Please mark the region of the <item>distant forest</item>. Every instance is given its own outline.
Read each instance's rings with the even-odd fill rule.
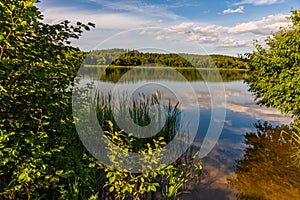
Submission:
[[[207,55],[185,54],[177,54],[171,53],[167,54],[163,53],[148,53],[140,52],[135,50],[123,49],[108,49],[106,50],[96,50],[89,52],[88,56],[86,57],[85,64],[98,65],[104,65],[127,66],[136,66],[151,65],[156,66],[158,65],[174,67],[185,67],[208,68],[213,68],[215,67],[225,69],[247,69],[248,67],[246,59],[241,57],[236,57],[224,55]]]

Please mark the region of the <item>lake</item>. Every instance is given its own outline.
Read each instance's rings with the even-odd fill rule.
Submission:
[[[215,125],[219,126],[221,120],[222,126],[219,138],[218,136],[215,141],[211,141],[213,147],[203,159],[203,175],[200,184],[192,185],[190,193],[181,195],[179,199],[236,199],[235,194],[235,190],[229,186],[228,180],[235,177],[235,170],[236,160],[242,159],[246,145],[243,143],[244,139],[244,134],[255,131],[254,124],[260,121],[267,121],[273,125],[277,125],[290,123],[291,119],[285,117],[277,110],[256,105],[254,97],[248,91],[248,87],[244,82],[242,78],[246,76],[244,71],[221,71],[219,76],[216,71],[210,70],[202,70],[200,74],[198,70],[175,70],[157,68],[145,69],[147,68],[133,69],[129,68],[119,69],[114,69],[92,68],[85,68],[83,75],[80,80],[83,85],[93,82],[99,92],[106,94],[114,92],[122,95],[124,91],[136,97],[139,94],[151,94],[158,90],[163,101],[169,99],[182,100],[180,108],[183,114],[189,115],[186,120],[191,122],[192,126],[197,126],[195,137],[192,145],[195,149],[200,150],[209,129]],[[212,113],[224,113],[224,118],[221,116],[219,121],[212,117]],[[219,104],[212,103],[212,98],[214,98]],[[193,129],[194,127],[186,127]]]

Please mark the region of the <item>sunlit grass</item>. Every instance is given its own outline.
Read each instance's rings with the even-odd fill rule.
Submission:
[[[293,123],[293,130],[291,131],[287,131],[283,130],[282,133],[283,134],[289,135],[291,138],[291,143],[293,151],[292,152],[290,156],[292,160],[291,162],[297,167],[300,168],[300,125],[299,123],[295,123],[294,125]]]

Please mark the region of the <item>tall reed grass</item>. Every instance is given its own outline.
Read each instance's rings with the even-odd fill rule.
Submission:
[[[104,93],[96,93],[94,101],[95,101],[97,117],[102,128],[104,132],[109,130],[109,126],[108,121],[112,122],[114,131],[120,131],[121,129],[116,122],[125,119],[124,112],[128,112],[132,121],[138,126],[144,127],[150,123],[156,123],[157,126],[162,126],[162,129],[157,132],[154,137],[144,138],[135,138],[134,143],[135,144],[131,144],[132,148],[130,151],[135,152],[147,148],[147,144],[151,144],[151,147],[155,147],[154,146],[153,140],[158,140],[159,138],[163,138],[163,141],[168,144],[175,136],[180,130],[180,116],[181,112],[179,103],[174,103],[170,100],[163,105],[161,102],[160,95],[159,91],[155,95],[147,96],[144,94],[139,94],[138,98],[128,102],[126,94],[124,93],[115,98],[112,97],[112,94],[102,94]],[[155,122],[151,122],[151,117],[150,119],[151,112],[149,108],[155,104],[162,107],[165,111],[161,111],[167,113],[165,118],[161,116],[161,113],[155,113],[157,114]],[[149,134],[153,134],[151,132],[155,131],[155,129],[149,129]],[[129,139],[131,137],[128,132]],[[120,118],[117,120],[114,118]],[[163,126],[161,125],[163,122]]]

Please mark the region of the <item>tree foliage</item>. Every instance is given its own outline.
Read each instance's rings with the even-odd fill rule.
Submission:
[[[246,61],[240,58],[230,56],[220,55],[207,55],[185,54],[177,54],[171,53],[167,54],[153,53],[145,53],[134,50],[124,49],[109,49],[105,50],[95,50],[89,53],[85,61],[86,64],[101,65],[111,65],[109,64],[120,66],[129,66],[150,65],[148,64],[157,65],[163,65],[180,68],[181,67],[211,68],[216,67],[224,69],[245,69],[248,67]]]
[[[256,44],[256,51],[250,54],[249,66],[250,66],[248,78],[246,80],[250,87],[250,91],[254,93],[260,105],[264,105],[280,109],[282,112],[290,114],[299,118],[300,112],[300,36],[300,10],[291,10],[292,14],[289,18],[292,23],[289,27],[281,29],[266,39],[267,48],[263,48],[263,45]]]
[[[170,198],[177,195],[184,183],[191,179],[190,167],[198,172],[193,178],[201,174],[201,162],[196,166],[192,165],[180,170],[173,166],[167,167],[157,172],[137,175],[119,172],[101,164],[89,155],[81,143],[75,129],[72,111],[72,88],[77,71],[85,56],[86,55],[77,48],[70,46],[70,39],[78,39],[84,29],[88,30],[94,26],[91,22],[86,25],[79,22],[74,26],[67,20],[61,23],[50,25],[42,22],[43,18],[42,14],[34,4],[37,0],[2,0],[0,4],[0,109],[1,113],[0,118],[0,199],[97,199],[102,192],[109,188],[109,194],[115,197],[124,198],[131,195],[140,196],[155,190],[163,186],[165,189],[164,193]],[[160,181],[164,185],[159,185],[157,175],[166,173],[170,182]],[[104,176],[104,185],[97,185],[97,180],[101,184],[100,178]],[[126,178],[129,175],[131,179]]]
[[[42,22],[43,16],[34,4],[37,0],[1,0],[0,6],[0,113],[0,199],[29,199],[34,198],[57,199],[85,199],[93,195],[93,179],[88,179],[93,173],[87,168],[88,163],[83,157],[84,149],[80,143],[74,127],[71,106],[71,87],[78,68],[84,57],[80,50],[68,45],[71,39],[77,39],[84,29],[89,30],[89,26],[95,26],[90,23],[86,25],[78,22],[76,26],[71,25],[69,21],[65,21],[58,24],[49,25]]]

